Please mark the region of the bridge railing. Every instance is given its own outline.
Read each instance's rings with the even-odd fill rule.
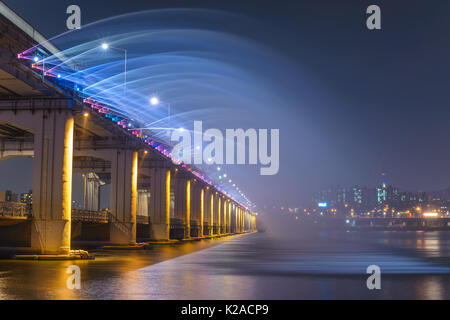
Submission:
[[[0,201],[0,216],[7,217],[27,217],[31,216],[31,213],[27,204],[22,203],[10,202]]]
[[[136,222],[139,224],[146,224],[150,223],[150,218],[149,216],[137,215],[136,218]]]
[[[78,209],[72,209],[72,215],[71,219],[74,221],[93,222],[110,222],[111,220],[111,216],[110,212],[105,210],[99,211],[93,211]]]

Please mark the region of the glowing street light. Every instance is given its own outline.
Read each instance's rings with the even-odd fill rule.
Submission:
[[[152,96],[150,99],[150,103],[152,106],[156,106],[160,104],[160,100],[159,99],[157,96]],[[168,126],[169,130],[168,131],[168,135],[170,135],[170,130],[171,110],[170,103],[167,103],[168,111]]]
[[[434,218],[438,217],[438,213],[436,212],[424,212],[423,215],[425,218]]]
[[[155,106],[159,104],[159,99],[156,97],[151,97],[150,101],[151,105]]]
[[[127,50],[122,48],[114,47],[111,46],[107,43],[102,43],[101,48],[104,50],[108,50],[109,48],[120,51],[124,52],[125,57],[124,58],[124,91],[126,97],[127,91]]]

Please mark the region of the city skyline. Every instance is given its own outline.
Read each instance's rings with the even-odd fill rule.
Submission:
[[[266,206],[265,209],[282,209],[282,211],[288,211],[292,213],[301,209],[317,207],[319,203],[327,203],[327,207],[334,208],[341,206],[345,204],[353,205],[358,203],[356,197],[363,198],[366,202],[368,194],[370,197],[370,205],[381,204],[383,198],[385,202],[387,197],[395,197],[399,200],[405,201],[410,199],[413,201],[417,200],[424,201],[432,200],[441,201],[450,201],[450,186],[439,190],[422,190],[400,189],[392,182],[390,183],[385,174],[381,174],[378,183],[371,186],[357,185],[350,185],[346,186],[340,185],[330,185],[318,189],[314,191],[314,195],[308,201],[286,204],[274,205],[270,207]],[[383,187],[391,194],[388,195],[379,192]],[[347,199],[344,198],[347,194]]]

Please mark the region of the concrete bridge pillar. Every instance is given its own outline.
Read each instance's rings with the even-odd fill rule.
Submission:
[[[229,203],[227,203],[228,209],[228,218],[227,229],[227,233],[231,233],[232,232],[231,227],[231,221],[232,209],[231,211],[232,207],[231,202],[230,200],[226,201]]]
[[[223,222],[223,218],[222,217],[223,213],[222,208],[221,196],[220,195],[216,195],[217,213],[217,233],[219,236],[222,232],[221,233],[221,229]]]
[[[245,220],[246,224],[245,228],[246,232],[249,232],[250,230],[250,214],[248,210],[246,210],[246,218]]]
[[[175,180],[175,184],[174,188],[175,194],[175,218],[183,220],[184,230],[184,238],[186,239],[190,237],[190,224],[191,202],[191,182],[189,178],[183,177],[177,177]]]
[[[203,223],[204,227],[203,232],[203,236],[208,236],[209,234],[209,230],[210,216],[209,211],[210,213],[209,198],[209,192],[208,188],[210,187],[204,187],[203,190],[203,216]]]
[[[66,254],[70,252],[71,230],[71,205],[72,183],[73,138],[74,128],[74,119],[71,111],[63,111],[49,112],[41,110],[31,115],[34,127],[34,150],[33,173],[33,218],[31,240],[31,248],[44,254]]]
[[[185,186],[185,199],[186,197],[185,205],[186,207],[184,219],[185,229],[185,238],[190,238],[191,229],[190,225],[191,219],[191,197],[192,189],[191,180],[187,179]]]
[[[235,231],[235,219],[234,204],[231,200],[229,204],[230,208],[230,233],[234,233]]]
[[[199,237],[203,237],[204,233],[204,226],[205,208],[205,190],[204,188],[200,188],[200,205],[199,228]]]
[[[138,189],[137,200],[137,215],[142,216],[148,217],[149,215],[149,204],[150,194],[148,190],[144,189],[140,189],[139,191]]]
[[[218,216],[217,199],[217,195],[216,197],[217,192],[214,190],[212,190],[211,195],[211,222],[212,220],[211,227],[212,225],[211,231],[211,235],[217,234]]]
[[[245,229],[247,233],[248,232],[250,231],[250,223],[248,222],[250,222],[249,218],[250,220],[250,215],[249,211],[246,211],[246,225]]]
[[[196,236],[201,237],[203,236],[204,220],[204,190],[202,186],[199,182],[194,180],[194,182],[191,186],[191,200],[192,204],[191,213],[191,221],[196,221],[197,228],[198,228]]]
[[[242,211],[241,207],[238,207],[238,227],[239,233],[242,233],[243,231],[243,227],[242,229],[243,222]]]
[[[92,211],[98,211],[100,207],[100,187],[106,184],[102,181],[101,181],[97,174],[93,173],[88,173],[84,175],[85,183],[84,207],[85,210]]]
[[[169,240],[170,236],[170,214],[171,210],[170,206],[171,198],[171,172],[169,168],[150,168],[148,170],[150,177],[150,186],[151,197],[150,206],[151,236],[152,240]]]
[[[238,221],[238,233],[241,233],[242,231],[242,220],[241,209],[238,205],[237,209]]]
[[[243,226],[244,232],[247,232],[248,231],[247,227],[248,223],[248,214],[247,210],[244,210],[243,213],[244,220],[243,222]]]
[[[110,235],[110,242],[118,244],[132,244],[136,243],[136,222],[137,200],[138,164],[138,152],[131,150],[116,150],[111,162],[111,195],[110,204],[112,216]]]
[[[211,188],[209,186],[205,191],[204,198],[204,220],[207,225],[206,231],[206,235],[204,231],[204,235],[212,236],[213,232],[213,192]]]
[[[237,205],[235,205],[235,233],[239,233],[240,232],[239,227],[240,224],[239,219],[239,209]]]
[[[225,198],[224,197],[222,202],[223,204],[222,208],[223,212],[223,220],[222,229],[222,233],[226,234],[227,232],[227,222],[228,224],[227,211],[228,206],[227,203],[227,199]]]

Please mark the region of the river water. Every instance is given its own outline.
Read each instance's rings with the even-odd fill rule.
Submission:
[[[99,251],[94,261],[26,261],[0,260],[0,299],[450,299],[450,232],[319,232],[302,237],[283,237],[268,233],[259,233],[194,242],[170,246],[156,246],[150,250],[122,251]],[[366,267],[374,264],[381,268],[381,290],[368,290],[366,284]],[[81,290],[69,290],[66,286],[66,267],[77,264],[81,270]]]

